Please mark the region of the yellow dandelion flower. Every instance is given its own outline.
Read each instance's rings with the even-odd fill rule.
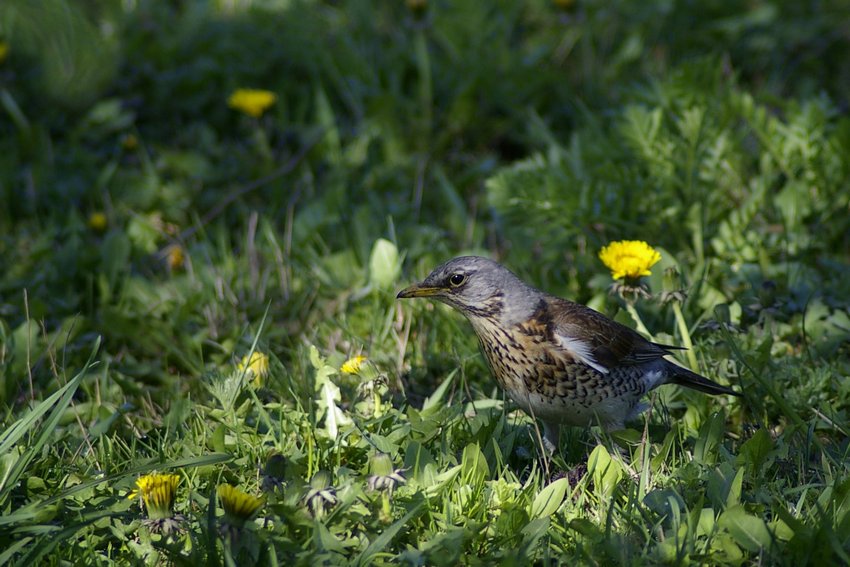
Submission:
[[[108,225],[108,220],[106,215],[103,212],[97,211],[91,213],[88,218],[87,224],[90,229],[96,232],[101,232],[105,231]]]
[[[352,374],[356,374],[360,372],[362,365],[367,359],[367,357],[362,355],[358,355],[351,358],[344,362],[340,369],[343,373]]]
[[[250,495],[228,484],[218,485],[217,490],[221,504],[229,520],[242,523],[249,519],[260,509],[264,502],[264,499]]]
[[[140,497],[150,519],[158,520],[171,517],[173,513],[173,507],[176,490],[180,480],[179,476],[175,474],[151,474],[142,476],[136,480],[136,488],[128,495],[128,499]]]
[[[255,118],[259,118],[265,111],[275,103],[277,99],[277,95],[271,91],[251,89],[238,89],[232,93],[228,99],[228,106]]]
[[[612,272],[613,279],[619,279],[623,278],[636,279],[642,276],[650,275],[650,268],[661,259],[661,254],[644,241],[617,241],[606,245],[599,253],[599,258]]]
[[[176,270],[182,268],[185,260],[185,256],[183,247],[177,244],[173,244],[167,248],[166,257],[168,265],[171,270]]]
[[[249,356],[247,355],[242,359],[237,368],[240,372],[244,371],[253,375],[252,385],[256,388],[262,387],[263,379],[268,375],[270,367],[270,361],[268,355],[259,351],[255,351]]]
[[[0,41],[0,63],[3,63],[6,59],[8,55],[9,49],[9,45],[8,43],[4,41]]]

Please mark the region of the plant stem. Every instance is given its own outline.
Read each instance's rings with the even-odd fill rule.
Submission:
[[[639,332],[651,340],[653,340],[653,336],[648,330],[643,323],[641,318],[634,306],[634,302],[626,300],[626,309],[634,321],[637,327],[638,332]]]
[[[421,116],[421,127],[420,138],[423,144],[420,150],[427,151],[430,144],[432,128],[433,89],[431,64],[426,35],[424,29],[420,27],[415,30],[414,45],[415,55],[419,77],[419,100]]]
[[[380,393],[377,388],[377,385],[373,383],[373,393],[374,413],[374,417],[377,418],[381,416],[383,412],[382,407],[382,402]]]
[[[689,364],[692,370],[696,371],[698,367],[696,356],[694,352],[689,330],[684,318],[680,303],[677,301],[673,301],[672,306],[679,330],[682,337],[682,341],[687,350],[687,355]]]

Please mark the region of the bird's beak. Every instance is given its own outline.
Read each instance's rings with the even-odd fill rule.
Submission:
[[[416,283],[400,291],[397,295],[397,299],[425,297],[431,297],[437,295],[442,290],[438,287],[425,286],[420,283]]]

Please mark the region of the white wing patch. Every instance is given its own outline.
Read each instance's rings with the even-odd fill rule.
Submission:
[[[609,373],[609,369],[597,362],[593,356],[589,345],[579,339],[556,334],[557,339],[561,347],[570,353],[574,358],[601,373],[605,374]]]

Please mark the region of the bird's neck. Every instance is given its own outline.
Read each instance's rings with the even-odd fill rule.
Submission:
[[[491,324],[495,321],[501,328],[510,328],[528,319],[536,310],[541,298],[540,292],[531,288],[525,288],[522,293],[498,294],[491,297],[472,308],[464,308],[464,313],[476,329],[481,325]]]

